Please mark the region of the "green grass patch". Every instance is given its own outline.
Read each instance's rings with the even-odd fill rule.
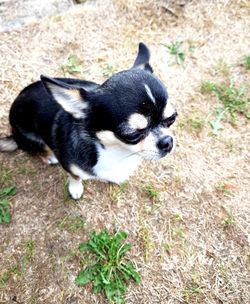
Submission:
[[[217,63],[216,62],[215,68],[217,72],[224,76],[228,76],[230,72],[230,68],[228,64],[225,62],[223,58],[220,58]]]
[[[0,186],[3,187],[9,187],[13,182],[13,177],[11,171],[10,171],[4,167],[4,166],[0,164],[0,173],[1,171],[0,180]]]
[[[163,45],[166,49],[169,55],[169,60],[168,62],[170,65],[175,64],[179,65],[183,65],[184,61],[185,61],[186,55],[182,47],[183,42],[178,40],[177,40],[175,41],[174,41],[169,44],[163,44]]]
[[[74,75],[76,74],[80,74],[81,72],[80,62],[73,53],[71,53],[68,58],[66,63],[65,64],[61,66],[62,71],[63,71],[65,77],[68,74]]]
[[[12,276],[13,275],[15,274],[18,275],[22,274],[20,273],[18,265],[15,265],[11,266],[11,267],[4,271],[3,272],[0,276],[0,288],[4,288],[8,283],[8,282]]]
[[[223,224],[224,228],[228,228],[234,225],[235,223],[235,219],[233,215],[231,208],[228,212],[228,210],[226,210],[227,214],[226,218],[224,219]]]
[[[80,252],[91,255],[92,264],[86,265],[84,269],[79,273],[75,280],[76,284],[80,286],[85,285],[89,283],[93,283],[93,292],[98,293],[103,292],[110,303],[120,304],[124,303],[124,298],[126,291],[126,285],[131,278],[138,283],[142,282],[140,276],[134,267],[131,261],[125,259],[125,254],[131,249],[132,245],[124,242],[128,235],[125,231],[118,231],[112,236],[105,230],[99,233],[92,232],[89,240],[85,243],[80,244],[79,248]]]
[[[148,184],[143,187],[144,192],[148,195],[150,199],[154,200],[158,199],[160,194],[158,190],[151,184]]]
[[[232,184],[227,182],[221,182],[217,184],[216,183],[215,187],[218,193],[225,194],[223,195],[228,195],[232,194],[232,190],[236,187]]]
[[[212,129],[212,133],[215,135],[218,135],[218,133],[223,127],[222,123],[224,119],[228,121],[232,124],[236,124],[237,115],[240,114],[244,116],[248,119],[250,119],[250,98],[245,96],[245,87],[241,85],[242,86],[236,86],[234,81],[231,79],[229,84],[222,83],[220,84],[216,84],[212,82],[208,81],[203,81],[201,85],[201,93],[211,93],[216,96],[220,104],[215,110],[215,118],[209,122]]]
[[[80,216],[67,216],[58,222],[58,227],[63,230],[66,230],[71,232],[75,232],[85,228],[86,224],[85,220]]]
[[[248,70],[250,69],[250,55],[246,55],[244,58],[243,62],[243,66]]]
[[[13,187],[9,187],[1,190],[0,191],[0,224],[5,223],[9,223],[11,220],[11,215],[10,211],[9,202],[6,198],[6,197],[11,196],[16,194],[16,189]]]
[[[102,68],[102,72],[103,76],[107,77],[111,77],[113,75],[117,72],[117,69],[111,64],[107,64]]]
[[[23,243],[23,249],[24,253],[20,260],[20,263],[21,273],[24,274],[27,268],[27,264],[28,265],[33,262],[35,253],[35,241],[31,240],[28,240]]]
[[[138,237],[140,244],[140,246],[144,256],[144,262],[147,263],[148,263],[149,258],[150,254],[154,248],[154,243],[151,236],[149,228],[144,223],[140,221],[140,226],[139,230]]]
[[[180,122],[178,124],[181,129],[185,129],[198,135],[203,129],[205,125],[205,119],[203,118],[201,113],[197,112],[193,112],[186,118]]]
[[[200,287],[197,283],[193,282],[191,284],[186,287],[183,291],[183,295],[184,299],[187,303],[198,303],[197,301],[201,292],[201,288]]]
[[[122,197],[125,192],[128,185],[128,184],[129,183],[125,182],[119,185],[115,185],[110,183],[108,187],[108,192],[110,197],[111,203],[117,204],[117,203],[121,197]]]
[[[26,258],[28,262],[32,262],[34,257],[35,251],[35,241],[31,240],[27,240],[29,241],[26,241],[24,245],[25,253]]]

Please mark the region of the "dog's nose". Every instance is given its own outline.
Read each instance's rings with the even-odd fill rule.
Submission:
[[[164,152],[168,153],[172,150],[173,146],[173,138],[170,136],[166,136],[159,140],[159,141],[157,145],[159,149],[160,150]]]

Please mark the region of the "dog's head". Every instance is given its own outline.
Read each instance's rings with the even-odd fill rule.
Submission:
[[[175,121],[177,113],[174,107],[168,100],[168,95],[165,87],[161,81],[153,75],[153,70],[149,63],[150,55],[148,48],[140,42],[138,54],[132,68],[118,73],[114,75],[101,85],[90,90],[69,85],[62,84],[50,78],[42,77],[43,82],[56,101],[68,112],[69,112],[77,119],[85,119],[89,121],[88,125],[104,146],[115,146],[123,149],[127,149],[131,154],[135,153],[146,159],[158,159],[164,157],[172,151],[175,145],[175,140],[169,128]]]

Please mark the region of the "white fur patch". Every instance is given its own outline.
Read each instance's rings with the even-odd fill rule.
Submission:
[[[150,160],[156,160],[161,158],[161,155],[159,150],[157,146],[157,143],[159,139],[153,132],[150,132],[146,138],[144,140],[142,145],[141,143],[141,151],[140,155],[145,159]]]
[[[165,119],[171,117],[175,112],[176,111],[173,105],[169,102],[168,101],[163,111],[163,118]]]
[[[49,165],[53,165],[58,164],[59,161],[58,160],[54,154],[52,154],[48,156],[47,161]]]
[[[84,189],[82,184],[81,179],[78,180],[74,178],[71,176],[69,176],[68,181],[68,189],[70,194],[73,199],[78,199],[82,196],[83,192]]]
[[[109,131],[100,131],[96,133],[97,138],[99,139],[104,146],[109,146],[107,147],[116,146],[118,143],[118,146],[120,146],[120,142],[115,136],[113,132]]]
[[[15,141],[13,140],[15,139],[9,138],[2,138],[4,139],[0,139],[0,151],[5,152],[10,152],[16,150],[18,147]]]
[[[144,86],[146,90],[147,94],[153,103],[155,103],[156,102],[151,90],[147,84],[144,84]]]
[[[140,157],[137,153],[138,149],[137,145],[129,145],[122,142],[114,136],[113,132],[109,131],[102,131],[98,132],[97,136],[101,141],[104,146],[104,148],[100,145],[97,146],[99,156],[98,161],[94,168],[93,168],[97,178],[103,180],[113,182],[119,184],[125,181],[132,175],[134,171],[141,161]]]
[[[147,127],[148,126],[148,122],[147,118],[143,115],[138,113],[135,113],[131,115],[128,120],[129,127],[133,129],[143,129]]]
[[[81,98],[79,90],[75,89],[68,89],[52,83],[48,83],[48,87],[49,87],[54,98],[63,108],[64,110],[73,115],[73,117],[77,118],[77,119],[86,117],[83,111],[84,110],[88,107],[88,104]]]

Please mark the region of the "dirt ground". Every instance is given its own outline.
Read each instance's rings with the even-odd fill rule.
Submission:
[[[210,123],[219,101],[214,95],[201,93],[201,81],[209,80],[216,83],[234,78],[236,85],[244,85],[249,96],[250,72],[242,64],[244,56],[250,53],[250,4],[247,0],[181,1],[186,5],[169,5],[168,1],[112,0],[98,0],[95,5],[79,7],[56,16],[46,17],[19,30],[0,33],[0,136],[8,134],[8,111],[14,98],[23,87],[38,79],[40,74],[59,76],[72,72],[67,66],[67,58],[73,53],[80,72],[74,76],[99,82],[104,81],[108,73],[128,68],[132,65],[140,41],[145,42],[151,50],[151,63],[157,76],[161,78],[167,86],[170,98],[179,111],[178,120],[173,127],[178,143],[174,155],[157,162],[145,162],[124,187],[93,181],[85,182],[85,196],[76,202],[69,199],[65,189],[66,174],[59,166],[50,167],[20,151],[9,154],[0,154],[0,189],[9,186],[17,187],[17,194],[10,199],[12,219],[9,225],[0,225],[0,303],[13,303],[32,304],[49,303],[78,304],[107,303],[103,296],[91,294],[91,285],[81,289],[75,285],[74,280],[80,268],[80,255],[77,249],[80,242],[87,240],[91,231],[123,229],[129,233],[128,241],[134,244],[129,256],[142,276],[142,284],[129,284],[126,300],[127,304],[180,303],[239,304],[250,303],[250,179],[249,160],[250,132],[249,123],[245,117],[238,115],[235,125],[223,120],[223,128],[217,136],[212,136]],[[177,40],[183,41],[182,47],[186,55],[183,65],[169,64],[169,55],[163,44]],[[153,199],[145,190],[145,185],[156,193]]]

